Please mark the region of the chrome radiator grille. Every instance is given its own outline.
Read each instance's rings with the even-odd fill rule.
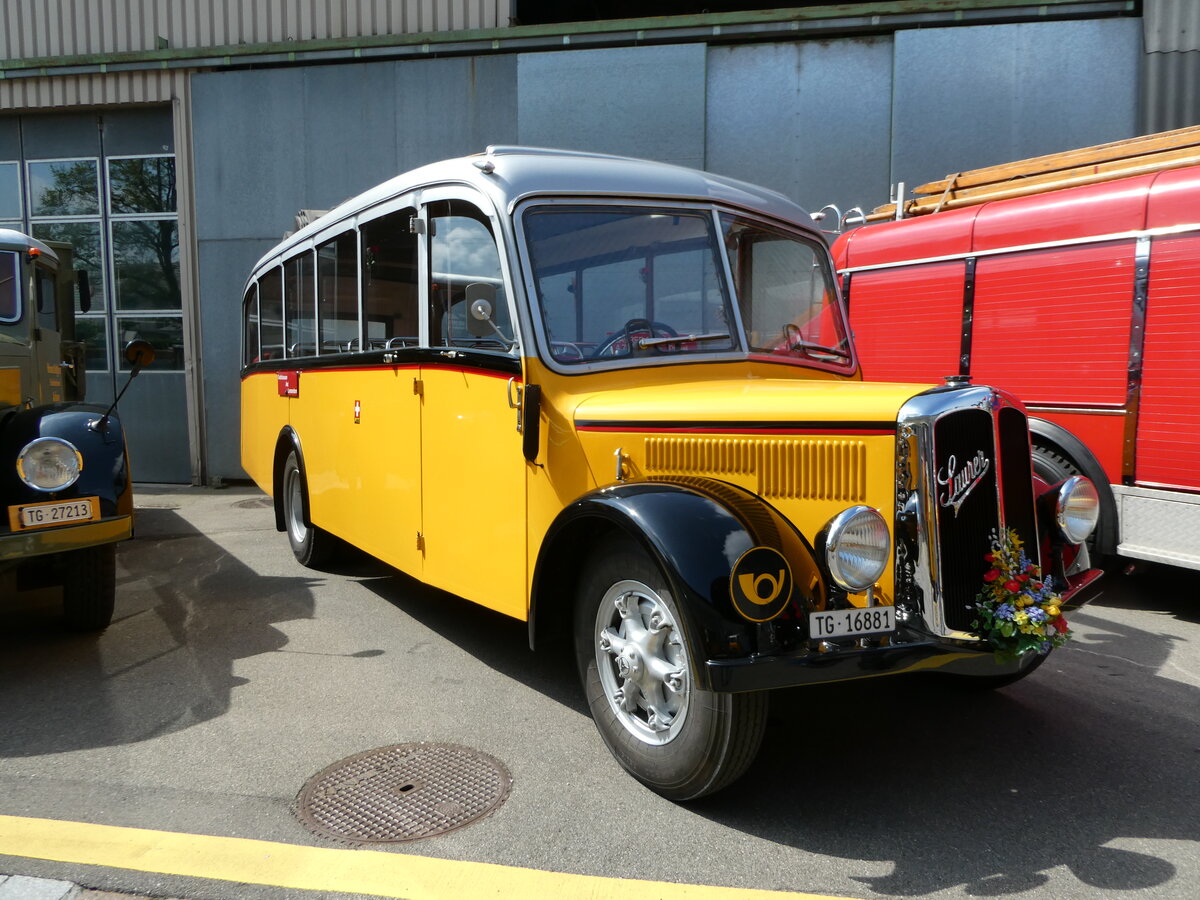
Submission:
[[[900,600],[921,613],[931,630],[945,635],[970,633],[975,614],[973,606],[990,564],[985,560],[992,538],[1003,528],[1014,528],[1024,542],[1027,555],[1035,562],[1039,561],[1028,427],[1025,413],[1005,394],[981,387],[934,390],[911,400],[901,412],[897,504],[897,584]]]

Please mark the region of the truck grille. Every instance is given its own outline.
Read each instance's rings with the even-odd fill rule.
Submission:
[[[898,557],[906,562],[906,572],[898,571],[897,585],[909,591],[908,602],[920,608],[928,627],[941,634],[970,632],[975,618],[974,603],[990,565],[985,558],[994,537],[1005,527],[1016,529],[1031,560],[1039,561],[1027,416],[1007,395],[980,386],[935,391],[914,398],[901,413],[899,439],[909,442],[900,448],[904,464],[898,474],[898,545],[909,534],[908,546],[898,548]],[[915,531],[904,517],[916,514],[919,524]]]

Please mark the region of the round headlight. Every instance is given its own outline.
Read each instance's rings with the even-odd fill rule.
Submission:
[[[58,491],[69,487],[79,478],[83,464],[82,456],[72,444],[60,438],[44,437],[33,440],[22,449],[16,463],[19,476],[24,483],[35,490],[46,492]]]
[[[1081,476],[1070,476],[1058,489],[1055,512],[1056,522],[1063,535],[1069,542],[1077,544],[1086,540],[1094,529],[1098,521],[1100,509],[1098,492],[1090,480]]]
[[[878,511],[868,506],[854,506],[836,515],[827,528],[825,547],[826,562],[833,578],[841,587],[850,592],[859,592],[873,585],[885,571],[890,559],[890,539],[886,523]]]

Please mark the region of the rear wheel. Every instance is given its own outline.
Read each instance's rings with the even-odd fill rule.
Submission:
[[[307,490],[304,474],[300,466],[297,453],[293,451],[289,455],[285,464],[282,482],[282,501],[285,527],[291,548],[297,560],[306,567],[319,568],[332,562],[337,555],[338,545],[337,538],[309,522],[305,514]]]
[[[602,738],[620,764],[641,782],[670,800],[690,800],[718,791],[742,775],[757,753],[767,721],[766,693],[731,694],[707,691],[695,684],[689,652],[688,627],[661,571],[648,554],[629,539],[619,539],[600,545],[583,573],[576,605],[575,644],[577,661],[591,713]]]
[[[63,595],[63,620],[67,629],[78,632],[94,632],[103,630],[112,622],[115,605],[115,544],[104,544],[63,553],[57,560],[61,570],[61,579]]]

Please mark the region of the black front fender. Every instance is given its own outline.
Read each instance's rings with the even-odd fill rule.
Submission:
[[[115,415],[108,418],[102,428],[93,427],[103,416],[104,408],[84,404],[66,403],[48,405],[15,412],[6,417],[0,425],[0,497],[5,505],[92,496],[99,497],[101,517],[132,514],[132,491],[124,434],[120,421]],[[79,479],[67,489],[49,494],[37,491],[24,484],[17,474],[15,462],[24,446],[38,437],[57,437],[69,442],[77,449],[83,461]]]
[[[530,645],[544,632],[568,633],[573,606],[575,580],[598,536],[618,530],[640,543],[660,565],[687,619],[692,640],[690,655],[701,678],[706,659],[747,657],[761,649],[763,627],[737,614],[730,592],[730,576],[736,562],[752,547],[768,547],[785,556],[790,567],[793,587],[791,601],[782,616],[800,614],[825,605],[825,582],[810,544],[773,508],[755,494],[722,482],[696,478],[673,479],[620,484],[593,491],[577,499],[560,513],[543,540],[534,577],[529,618]]]

